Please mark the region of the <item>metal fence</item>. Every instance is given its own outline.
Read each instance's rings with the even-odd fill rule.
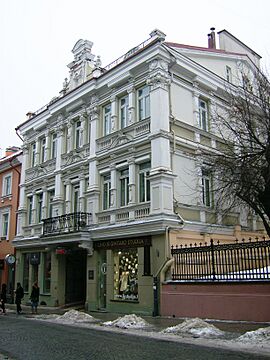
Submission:
[[[244,240],[228,244],[221,244],[217,242],[216,246],[211,238],[210,245],[206,243],[192,246],[182,245],[171,248],[171,253],[175,261],[172,271],[172,280],[181,281],[266,281],[270,281],[270,240],[264,240],[260,241],[256,238],[253,242],[250,238],[247,242]]]

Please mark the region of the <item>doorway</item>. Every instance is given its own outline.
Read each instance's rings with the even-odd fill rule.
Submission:
[[[69,304],[78,303],[84,304],[86,300],[86,269],[87,255],[87,251],[83,249],[76,249],[69,252],[66,256],[66,279],[65,300],[65,304]]]

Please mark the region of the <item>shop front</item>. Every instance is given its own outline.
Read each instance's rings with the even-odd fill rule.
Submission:
[[[89,257],[88,268],[88,297],[88,310],[106,310],[110,312],[129,313],[129,312],[151,314],[153,309],[153,283],[151,258],[152,258],[152,237],[139,237],[135,238],[94,241],[94,251],[93,256]]]
[[[21,282],[26,295],[24,299],[29,299],[32,285],[34,281],[38,281],[40,289],[40,304],[51,306],[58,306],[68,304],[80,303],[84,305],[86,293],[86,263],[87,254],[85,250],[78,247],[77,244],[66,246],[62,246],[41,248],[21,249],[17,250],[17,257],[16,282]]]

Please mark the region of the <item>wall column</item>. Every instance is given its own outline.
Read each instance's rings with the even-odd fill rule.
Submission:
[[[79,177],[80,183],[79,200],[79,204],[80,212],[85,212],[85,176],[83,172]],[[83,168],[82,171],[84,172]]]
[[[86,192],[87,203],[86,210],[87,212],[92,214],[92,219],[93,223],[97,223],[96,213],[99,212],[100,207],[99,204],[100,193],[98,175],[96,156],[96,140],[98,136],[98,125],[99,115],[98,100],[97,96],[93,95],[91,99],[91,104],[88,110],[89,118],[89,127],[91,127],[90,137],[89,162],[89,185]]]
[[[112,132],[116,131],[118,127],[117,120],[117,108],[116,97],[117,96],[113,95],[111,97],[111,130]]]
[[[65,199],[65,213],[67,214],[71,213],[71,194],[72,188],[70,180],[66,180],[65,183],[65,192],[66,190]]]
[[[151,160],[152,158],[150,176],[151,206],[150,210],[151,214],[159,214],[161,213],[174,214],[173,203],[173,180],[174,176],[171,169],[171,162],[170,143],[171,139],[170,128],[170,117],[169,94],[170,78],[168,68],[169,60],[167,59],[158,57],[149,63],[149,77],[147,82],[150,87],[150,98],[151,134],[149,138],[151,141]]]
[[[21,177],[19,186],[20,188],[19,205],[18,209],[17,228],[17,232],[16,236],[20,238],[23,234],[23,229],[22,229],[26,224],[26,216],[27,210],[25,192],[25,172],[27,168],[29,155],[29,149],[27,144],[24,144],[22,148],[23,152],[21,170]]]
[[[62,174],[61,168],[62,162],[62,152],[64,132],[62,127],[60,126],[57,130],[57,145],[56,164],[56,168],[54,173],[55,175],[55,193],[53,201],[54,204],[53,209],[53,216],[59,216],[63,214],[63,195]],[[61,121],[62,117],[58,120]]]
[[[127,90],[128,94],[129,105],[128,108],[128,125],[130,125],[134,123],[135,121],[135,106],[136,108],[135,101],[136,101],[135,94],[135,88],[133,83],[131,83]]]

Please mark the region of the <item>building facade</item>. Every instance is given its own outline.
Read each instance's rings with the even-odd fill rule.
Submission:
[[[12,147],[7,149],[4,157],[0,159],[0,189],[1,193],[0,214],[0,272],[0,286],[5,283],[7,286],[8,301],[12,301],[13,297],[13,293],[15,276],[15,253],[12,241],[16,235],[17,213],[19,197],[19,188],[21,169],[22,151],[16,147]]]
[[[69,64],[70,78],[65,80],[60,96],[35,113],[29,113],[29,118],[17,128],[24,140],[20,200],[18,215],[18,231],[14,244],[17,254],[17,280],[21,281],[26,293],[34,280],[38,280],[41,288],[41,302],[51,306],[83,302],[88,310],[104,309],[109,311],[151,314],[158,303],[158,295],[153,288],[153,280],[160,280],[171,263],[170,246],[195,241],[204,241],[211,236],[228,242],[244,229],[253,233],[259,230],[257,218],[251,214],[231,214],[224,217],[214,211],[211,175],[196,156],[202,147],[216,151],[224,145],[211,123],[211,112],[214,106],[222,106],[226,85],[235,79],[240,66],[252,68],[261,57],[225,30],[219,33],[220,49],[216,49],[214,30],[209,36],[209,48],[195,47],[166,42],[164,33],[154,29],[149,38],[103,69],[100,59],[92,54],[92,42],[80,39],[73,48],[74,60]]]

